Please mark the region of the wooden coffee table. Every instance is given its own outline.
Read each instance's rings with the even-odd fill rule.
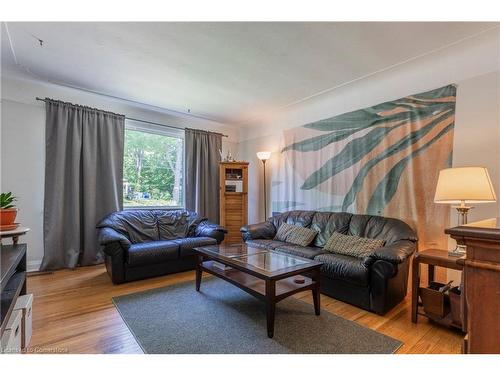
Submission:
[[[235,245],[218,245],[194,248],[198,255],[198,261],[196,271],[196,291],[200,290],[202,275],[204,271],[216,276],[236,286],[257,298],[265,302],[267,313],[267,329],[268,337],[272,338],[274,334],[275,304],[294,294],[307,290],[311,290],[313,295],[315,315],[320,315],[320,272],[321,262],[254,247],[243,244]],[[224,265],[229,268],[217,267],[214,262]],[[303,283],[298,283],[295,279],[302,279]]]

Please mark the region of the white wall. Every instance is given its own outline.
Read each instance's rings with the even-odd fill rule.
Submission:
[[[240,131],[240,156],[251,162],[249,169],[249,223],[263,220],[262,167],[255,155],[256,151],[267,150],[278,152],[280,139],[283,130],[402,97],[436,88],[453,83],[457,83],[457,99],[453,165],[480,165],[488,167],[497,193],[500,196],[500,115],[499,110],[500,96],[499,92],[500,74],[500,30],[495,30],[466,41],[338,88],[283,110],[270,117],[256,121]],[[495,216],[500,216],[500,203],[477,206],[470,215],[470,220]],[[271,208],[271,203],[268,199],[268,214]],[[456,216],[454,211],[452,217],[452,225]],[[268,167],[273,168],[273,158]],[[270,188],[268,183],[268,197]]]
[[[40,81],[33,80],[26,76],[2,72],[0,147],[1,162],[0,167],[0,190],[13,192],[19,199],[17,203],[19,210],[17,221],[32,229],[23,239],[28,245],[28,269],[37,270],[43,256],[43,216],[45,137],[45,111],[43,102],[36,101],[35,97],[49,97],[120,113],[130,117],[176,126],[181,128],[189,127],[221,132],[230,136],[223,139],[223,151],[230,147],[233,153],[237,150],[238,132],[235,128],[214,122],[186,117],[177,117],[154,108],[142,107],[118,100]]]

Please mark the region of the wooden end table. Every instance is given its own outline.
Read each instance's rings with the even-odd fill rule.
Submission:
[[[200,290],[202,275],[203,270],[236,286],[255,297],[265,302],[267,314],[267,334],[270,339],[274,334],[275,307],[278,302],[294,294],[311,289],[313,296],[315,315],[320,315],[320,272],[321,262],[263,249],[249,246],[245,244],[236,244],[234,245],[225,245],[201,247],[193,249],[198,253],[198,261],[196,271],[196,291]],[[225,269],[213,264],[216,262],[229,267]],[[297,284],[296,280],[299,275],[308,275],[300,277],[303,281]]]
[[[412,269],[412,310],[411,315],[413,323],[417,323],[419,302],[420,272],[420,264],[428,264],[428,281],[434,281],[435,271],[435,267],[442,267],[457,270],[463,270],[463,261],[461,257],[456,257],[448,255],[448,250],[436,249],[428,249],[416,253],[415,257],[413,258]]]

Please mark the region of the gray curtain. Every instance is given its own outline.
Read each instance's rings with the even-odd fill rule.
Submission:
[[[215,223],[219,223],[219,166],[220,156],[219,151],[222,147],[222,138],[221,134],[198,130],[190,129],[186,129],[185,134],[185,191],[186,209],[195,211]]]
[[[98,221],[110,213],[122,209],[123,152],[124,148],[124,116],[87,107],[46,99],[46,151],[45,174],[44,223],[44,256],[40,270],[50,270],[102,263],[104,257],[98,246],[95,227]]]

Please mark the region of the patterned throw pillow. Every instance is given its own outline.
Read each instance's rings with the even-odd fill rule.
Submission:
[[[329,252],[362,258],[368,256],[377,249],[383,247],[386,240],[365,238],[351,235],[345,235],[340,233],[334,232],[325,245],[323,249]]]
[[[275,239],[281,241],[290,243],[302,246],[308,246],[314,239],[318,232],[314,230],[300,226],[283,223],[278,229]]]

